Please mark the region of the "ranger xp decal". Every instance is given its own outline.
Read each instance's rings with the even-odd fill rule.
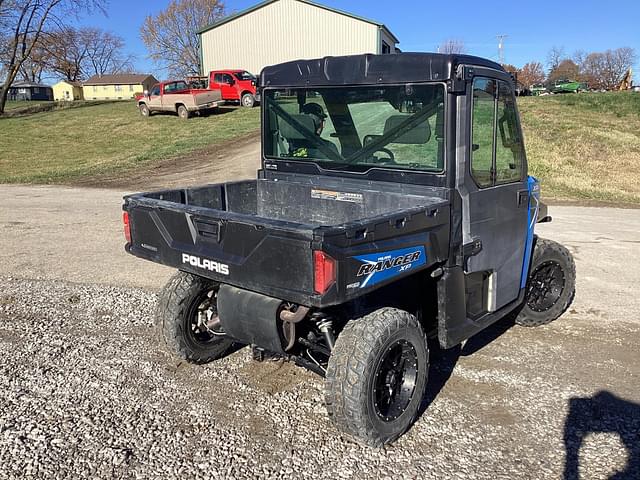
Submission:
[[[353,257],[362,263],[357,273],[357,277],[365,277],[361,283],[360,288],[371,286],[400,274],[407,271],[426,264],[426,254],[423,246],[418,246],[390,251]]]

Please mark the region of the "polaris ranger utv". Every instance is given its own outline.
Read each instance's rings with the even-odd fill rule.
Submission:
[[[262,96],[262,167],[256,179],[126,196],[123,209],[128,253],[179,269],[160,295],[156,320],[168,346],[187,362],[204,363],[220,358],[239,345],[252,345],[255,357],[276,354],[326,377],[326,411],[339,428],[367,445],[378,446],[392,441],[409,428],[417,415],[425,390],[429,364],[427,337],[437,339],[442,349],[453,347],[510,313],[524,327],[545,324],[563,314],[574,296],[575,266],[566,248],[533,235],[536,222],[549,221],[536,179],[527,175],[527,164],[511,76],[493,61],[463,55],[405,53],[394,55],[364,55],[291,62],[265,68],[259,77]]]

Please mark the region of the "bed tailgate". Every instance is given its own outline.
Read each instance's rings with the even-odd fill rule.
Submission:
[[[144,202],[127,201],[123,208],[128,215],[132,242],[127,244],[126,250],[136,256],[215,280],[276,297],[304,301],[313,291],[313,254],[311,250],[312,231],[282,222],[249,218],[242,215],[223,211],[174,204],[162,205],[162,201],[148,199]]]

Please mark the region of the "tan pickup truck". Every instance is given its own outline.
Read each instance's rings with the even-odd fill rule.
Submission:
[[[189,118],[193,113],[214,109],[224,104],[219,90],[198,90],[192,89],[184,80],[179,80],[159,83],[154,85],[150,91],[146,91],[143,96],[137,98],[139,111],[144,116],[149,116],[154,112],[172,112],[177,113],[180,118],[185,119]]]

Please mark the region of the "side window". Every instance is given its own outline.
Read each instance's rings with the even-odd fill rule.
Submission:
[[[523,160],[523,147],[518,128],[515,103],[510,86],[506,82],[498,81],[497,130],[496,153],[495,159],[496,165],[496,183],[507,183],[517,181],[522,178]]]
[[[224,74],[223,79],[224,83],[228,84],[232,84],[233,82],[233,78],[228,74]]]
[[[495,80],[479,77],[474,79],[473,84],[472,138],[471,155],[471,173],[477,184],[481,187],[487,187],[492,185],[492,175],[494,140],[496,84]]]
[[[214,82],[219,84],[222,83],[222,74],[214,74]]]
[[[151,93],[149,94],[152,96],[156,96],[160,95],[160,87],[159,85],[155,85],[152,89]]]

